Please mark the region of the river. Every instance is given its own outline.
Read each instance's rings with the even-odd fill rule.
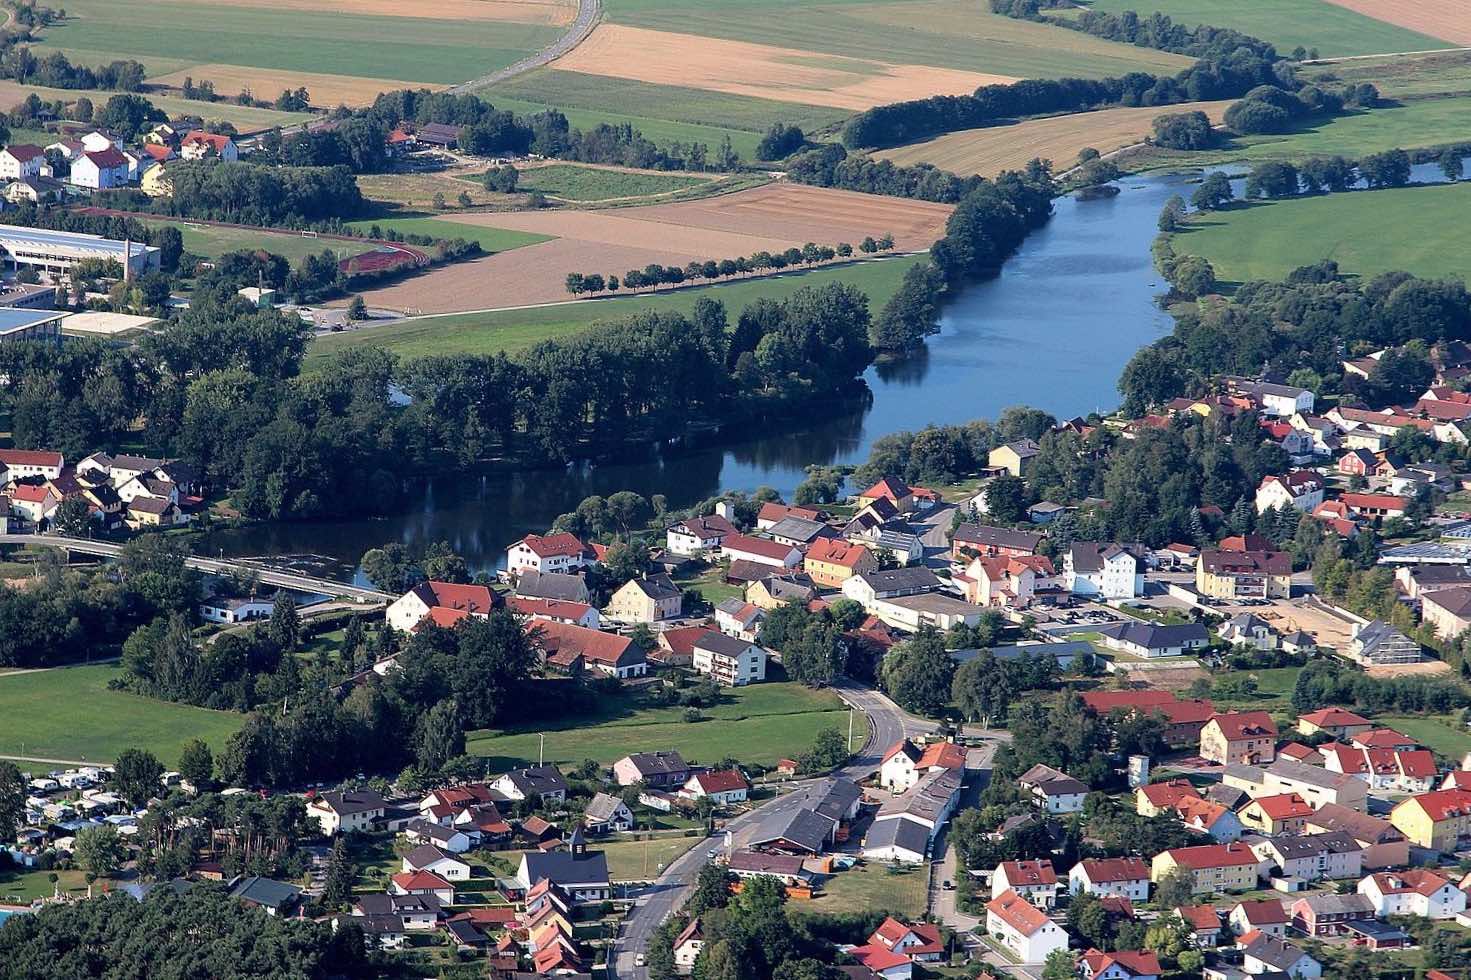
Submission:
[[[1125,177],[1116,196],[1097,199],[1059,198],[1050,223],[1030,236],[997,278],[970,286],[944,310],[940,331],[920,357],[870,368],[865,377],[873,397],[867,406],[833,417],[803,420],[714,447],[619,464],[434,479],[402,513],[387,518],[258,525],[212,532],[199,541],[199,553],[245,556],[313,555],[329,559],[324,570],[352,574],[363,551],[393,540],[413,546],[445,539],[478,571],[503,565],[505,546],[529,531],[540,531],[587,496],[629,489],[645,495],[663,494],[673,510],[731,489],[748,491],[765,484],[787,495],[803,478],[805,465],[863,462],[875,438],[898,431],[997,416],[1008,406],[1027,404],[1066,418],[1117,406],[1116,380],[1133,352],[1170,330],[1171,320],[1154,302],[1164,285],[1149,256],[1160,210],[1172,194],[1188,196],[1197,174]],[[1415,167],[1417,181],[1442,179],[1432,166]]]

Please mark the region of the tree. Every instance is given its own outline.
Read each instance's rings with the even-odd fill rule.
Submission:
[[[53,512],[52,523],[56,531],[66,536],[77,537],[85,535],[90,526],[90,508],[86,501],[80,497],[69,497],[61,502]]]
[[[514,166],[506,165],[491,168],[484,176],[484,185],[487,190],[498,193],[509,194],[516,190],[520,174]]]
[[[266,632],[272,641],[283,651],[293,651],[301,639],[301,624],[296,602],[285,589],[278,591],[274,597],[271,616],[266,626]]]
[[[366,302],[361,294],[354,294],[349,303],[347,310],[349,320],[360,321],[367,319],[368,313]]]
[[[1459,150],[1452,148],[1444,151],[1436,161],[1447,181],[1454,182],[1460,180],[1464,173],[1464,163],[1462,154]]]
[[[1358,163],[1358,172],[1372,189],[1400,187],[1408,185],[1411,175],[1411,161],[1407,152],[1402,148],[1362,157]]]
[[[78,831],[75,838],[75,857],[80,867],[94,878],[110,877],[118,871],[125,858],[125,850],[116,828],[109,824],[96,827],[85,827]]]
[[[415,758],[418,764],[424,770],[437,771],[453,758],[463,754],[465,749],[464,729],[460,717],[459,709],[454,699],[446,699],[436,704],[421,716],[415,730],[414,741]]]
[[[870,340],[873,347],[881,351],[903,352],[913,350],[921,345],[925,337],[938,332],[938,298],[944,287],[943,277],[931,262],[922,262],[911,266],[906,272],[900,286],[873,322],[870,332]]]
[[[1075,980],[1076,974],[1073,955],[1066,947],[1051,951],[1046,958],[1042,975],[1042,980]]]
[[[16,832],[25,815],[26,783],[18,767],[12,762],[0,760],[0,841],[14,841]]]
[[[1157,885],[1155,896],[1155,902],[1158,907],[1171,909],[1192,904],[1194,894],[1194,883],[1191,871],[1185,868],[1176,868],[1161,878]]]
[[[1216,289],[1217,283],[1213,267],[1206,259],[1195,256],[1184,256],[1175,263],[1172,270],[1172,284],[1176,292],[1184,297],[1193,299],[1213,293]]]
[[[882,669],[883,686],[889,695],[906,710],[934,717],[940,716],[948,703],[955,666],[944,646],[943,636],[931,627],[924,627],[915,637],[897,644],[885,659]]]
[[[983,651],[980,655],[966,662],[956,669],[952,682],[951,698],[963,716],[968,720],[979,721],[989,728],[993,719],[1004,715],[1013,695],[1006,674],[989,651]]]
[[[744,957],[737,952],[730,940],[723,939],[705,947],[701,952],[695,965],[694,977],[698,980],[756,980],[756,976],[750,970]]]
[[[1031,503],[1031,495],[1026,483],[1020,478],[1004,472],[991,480],[986,486],[984,492],[989,514],[993,519],[1005,523],[1018,523],[1026,518],[1027,509]]]
[[[157,758],[147,751],[139,749],[128,749],[121,753],[114,764],[113,785],[120,796],[136,805],[142,805],[162,791],[160,781],[164,768]]]
[[[685,911],[692,917],[697,917],[712,909],[724,908],[730,901],[729,877],[723,865],[712,863],[702,865]]]
[[[1244,193],[1246,198],[1253,199],[1260,197],[1277,198],[1293,196],[1300,192],[1299,172],[1291,163],[1270,161],[1257,164],[1248,175]]]
[[[1167,148],[1190,151],[1205,149],[1214,144],[1215,134],[1209,119],[1204,112],[1197,111],[1167,114],[1154,118],[1153,125],[1155,144]]]
[[[194,738],[185,743],[181,753],[179,771],[181,777],[197,790],[202,792],[210,789],[213,783],[214,771],[214,763],[212,753],[207,743],[200,739]]]
[[[356,869],[348,856],[345,837],[340,833],[334,841],[329,858],[323,887],[322,900],[325,905],[333,909],[339,908],[351,901],[356,873]]]
[[[1226,174],[1220,171],[1216,171],[1204,178],[1191,197],[1191,203],[1197,210],[1217,210],[1234,199],[1234,192],[1230,185],[1230,181]]]

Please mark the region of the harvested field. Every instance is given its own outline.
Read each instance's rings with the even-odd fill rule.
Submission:
[[[1053,161],[1059,171],[1071,166],[1081,148],[1093,147],[1103,154],[1141,141],[1151,132],[1153,120],[1161,114],[1198,110],[1206,112],[1213,122],[1219,123],[1230,100],[1168,107],[1117,108],[1031,120],[1010,125],[953,132],[931,140],[876,153],[876,157],[904,166],[925,162],[956,173],[992,176],[1006,169],[1019,169],[1037,157]]]
[[[259,98],[266,98],[285,89],[306,88],[314,105],[329,106],[344,104],[351,106],[367,106],[382,92],[407,88],[441,89],[447,86],[410,81],[256,68],[223,64],[202,64],[185,70],[150,78],[150,83],[177,87],[182,85],[186,77],[211,81],[220,95],[231,98],[246,90]]]
[[[1452,667],[1444,661],[1436,660],[1428,660],[1421,663],[1373,666],[1365,668],[1365,673],[1370,677],[1381,680],[1412,676],[1431,677],[1452,673]]]
[[[249,7],[293,11],[309,11],[379,16],[441,19],[457,21],[496,21],[561,26],[573,22],[577,8],[576,0],[250,0]],[[237,0],[194,0],[200,7],[237,7],[241,5]]]
[[[1328,0],[1337,6],[1404,28],[1461,45],[1471,45],[1471,6],[1463,0]]]
[[[566,300],[565,275],[577,271],[619,274],[651,263],[684,265],[694,259],[718,259],[784,249],[810,241],[827,244],[892,234],[900,251],[924,250],[941,235],[950,206],[779,183],[747,191],[694,201],[617,210],[468,213],[453,215],[454,222],[554,237],[551,241],[440,269],[411,280],[368,291],[365,296],[372,305],[429,313],[504,307]]]
[[[605,23],[568,55],[554,63],[557,69],[651,83],[673,85],[779,101],[860,110],[879,104],[944,94],[967,94],[983,84],[1015,81],[1012,76],[840,57],[805,50],[709,38]]]

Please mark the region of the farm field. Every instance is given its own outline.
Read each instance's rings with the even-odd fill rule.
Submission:
[[[636,172],[562,164],[548,165],[521,171],[517,191],[537,191],[549,196],[577,202],[592,202],[666,194],[713,183],[710,177],[670,173]]]
[[[1408,97],[1471,93],[1471,52],[1459,51],[1398,58],[1374,58],[1351,61],[1330,62],[1304,69],[1301,76],[1308,81],[1322,80],[1327,84],[1368,82],[1374,84],[1385,98],[1399,99]]]
[[[243,724],[244,715],[169,703],[107,688],[108,681],[121,674],[116,665],[92,665],[0,676],[0,747],[0,755],[22,755],[93,762],[110,762],[128,748],[143,748],[155,754],[168,768],[176,765],[184,743],[195,736],[208,742],[217,755],[228,737]]]
[[[688,0],[607,0],[608,18],[616,24],[802,50],[812,53],[811,64],[822,64],[819,55],[903,65],[919,65],[963,71],[1031,78],[1118,75],[1137,70],[1175,71],[1188,67],[1191,59],[1096,38],[1052,26],[1003,17],[970,0],[732,0],[719,4],[692,3]]]
[[[924,162],[956,173],[992,176],[1006,169],[1021,169],[1033,158],[1051,159],[1057,172],[1071,166],[1081,148],[1093,147],[1103,154],[1138,142],[1151,133],[1154,118],[1167,112],[1201,110],[1219,123],[1230,100],[1168,107],[1115,108],[1025,121],[1009,125],[954,132],[927,141],[878,152],[872,155],[904,167]]]
[[[451,85],[509,64],[553,41],[576,4],[455,1],[447,4],[395,4],[380,0],[351,0],[343,5],[320,0],[265,0],[261,2],[148,3],[143,0],[79,0],[66,6],[68,18],[44,30],[38,53],[53,45],[84,61],[99,63],[119,58],[135,58],[148,66],[151,79],[175,83],[187,75],[214,82],[220,95],[233,95],[245,87],[261,97],[273,97],[284,88],[306,85],[317,104],[332,105],[339,101],[368,102],[381,90],[412,84]]]
[[[482,212],[457,214],[457,222],[540,235],[555,239],[515,251],[455,265],[364,293],[370,304],[389,309],[442,313],[565,301],[565,275],[570,272],[622,273],[651,263],[686,265],[690,260],[721,259],[783,249],[808,243],[834,244],[893,234],[898,251],[923,250],[941,235],[950,206],[776,182],[741,192],[676,203],[598,211]]]
[[[919,258],[899,257],[660,293],[483,313],[450,314],[321,336],[314,339],[308,353],[307,370],[312,362],[339,350],[360,345],[380,346],[406,357],[443,354],[517,353],[545,340],[569,336],[602,322],[645,310],[688,312],[699,298],[709,297],[723,302],[732,317],[745,305],[763,297],[780,300],[800,288],[838,281],[850,283],[867,293],[871,310],[878,310],[896,292],[905,272]]]
[[[1239,205],[1211,215],[1193,218],[1188,228],[1173,239],[1178,253],[1199,255],[1210,261],[1221,280],[1239,283],[1251,279],[1278,280],[1297,267],[1327,258],[1337,261],[1343,271],[1365,277],[1392,270],[1409,270],[1428,278],[1465,275],[1466,265],[1457,245],[1462,235],[1454,223],[1446,223],[1445,216],[1471,207],[1471,185],[1456,184],[1342,193]]]
[[[835,694],[808,689],[792,682],[758,684],[724,691],[722,703],[702,711],[706,719],[695,723],[685,722],[683,707],[646,707],[632,695],[607,699],[600,716],[564,719],[577,727],[510,732],[480,731],[467,733],[467,753],[485,758],[494,772],[536,760],[538,756],[540,731],[545,731],[545,763],[574,766],[587,758],[608,765],[630,752],[675,749],[690,763],[715,764],[732,754],[744,763],[772,766],[778,759],[806,749],[823,727],[847,728],[847,710]]]
[[[1461,0],[1330,0],[1337,6],[1369,16],[1410,30],[1432,35],[1458,45],[1471,45],[1471,9]]]
[[[1422,18],[1417,25],[1389,13],[1394,8],[1422,8],[1428,5],[1424,0],[1233,0],[1229,4],[1208,0],[1157,0],[1149,7],[1191,27],[1202,24],[1232,28],[1273,43],[1284,54],[1298,47],[1317,48],[1322,57],[1346,56],[1421,50],[1451,46],[1451,36],[1445,33],[1454,17]],[[1090,0],[1091,8],[1116,14],[1139,7],[1130,0]],[[1465,9],[1457,0],[1444,0],[1444,6]]]
[[[222,120],[230,123],[243,133],[298,124],[309,118],[308,114],[241,106],[226,102],[208,102],[185,99],[181,97],[150,93],[146,96],[158,108],[173,117],[181,115],[196,115],[206,120]],[[23,84],[12,81],[0,81],[0,107],[8,112],[33,93],[45,101],[74,102],[86,96],[100,110],[116,92],[95,90],[57,89]]]
[[[470,224],[453,218],[423,215],[373,219],[349,222],[349,226],[370,234],[374,227],[394,230],[404,234],[416,234],[448,239],[461,238],[479,242],[487,252],[496,253],[549,240],[547,236]]]

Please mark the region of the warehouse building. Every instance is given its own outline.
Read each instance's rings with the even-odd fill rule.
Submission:
[[[0,254],[7,265],[14,267],[26,265],[54,274],[64,272],[77,262],[87,259],[110,259],[123,265],[126,257],[125,270],[132,277],[160,267],[160,249],[137,242],[116,241],[93,235],[10,225],[0,225]]]
[[[60,323],[68,314],[58,311],[0,308],[0,343],[24,341],[41,341],[48,340],[58,342],[61,336]]]

